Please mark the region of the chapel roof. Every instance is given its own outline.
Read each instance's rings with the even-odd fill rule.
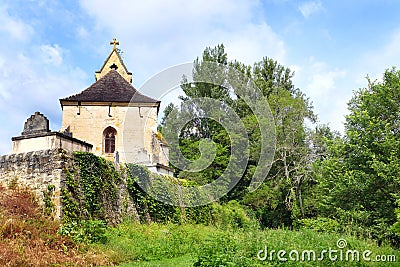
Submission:
[[[86,102],[108,102],[131,103],[160,103],[160,101],[144,95],[142,94],[136,89],[114,69],[111,69],[107,74],[98,80],[86,89],[79,93],[59,100],[61,103],[70,101],[77,102],[75,101]]]

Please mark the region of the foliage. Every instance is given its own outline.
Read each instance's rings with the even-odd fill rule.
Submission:
[[[216,248],[214,243],[207,246],[204,246],[201,252],[197,257],[195,262],[193,266],[198,267],[202,266],[207,267],[211,267],[240,266],[244,267],[249,266],[254,266],[254,262],[249,258],[243,256],[237,255],[238,253],[237,248],[232,243],[228,243],[226,239],[225,242],[217,241],[219,246]]]
[[[225,77],[221,71],[203,63],[210,61],[225,65],[227,64],[227,56],[222,45],[218,45],[215,49],[206,48],[201,59],[197,58],[194,63],[193,73],[195,82],[190,84],[184,76],[181,87],[186,95],[180,97],[183,102],[179,109],[171,104],[164,114],[164,118],[168,115],[176,119],[169,119],[172,123],[189,120],[185,127],[179,134],[179,151],[176,151],[177,146],[170,146],[170,159],[175,160],[181,151],[184,157],[192,161],[199,159],[201,154],[200,146],[205,140],[216,145],[215,150],[215,158],[208,167],[197,173],[186,171],[181,171],[175,165],[175,176],[184,179],[193,181],[200,185],[210,183],[219,177],[227,167],[231,150],[231,140],[227,134],[226,130],[216,121],[207,116],[213,111],[204,109],[198,106],[196,102],[196,98],[211,98],[219,101],[220,105],[219,110],[213,112],[225,112],[224,107],[232,102],[228,89],[218,84],[223,84]],[[172,131],[166,132],[162,123],[161,128],[165,137],[169,140],[168,133],[176,134],[175,125],[168,125]],[[213,79],[214,84],[204,82],[209,78]],[[205,73],[213,73],[212,77],[208,76],[204,77]],[[165,124],[165,118],[161,122]]]
[[[134,164],[126,164],[129,171],[127,179],[127,184],[128,192],[130,196],[135,204],[139,215],[142,222],[149,222],[153,221],[160,222],[167,222],[173,220],[176,208],[175,207],[156,200],[150,196],[139,186],[138,181],[150,181],[152,175],[146,167]],[[168,195],[168,191],[161,189],[158,191]]]
[[[118,187],[121,182],[121,176],[115,169],[112,163],[102,158],[86,152],[74,152],[74,163],[73,167],[67,170],[66,181],[66,187],[62,189],[63,221],[78,221],[82,219],[89,220],[103,220],[108,222],[112,222],[117,218],[114,218],[116,209],[118,208]]]
[[[229,163],[239,160],[232,158],[231,148],[234,142],[245,143],[235,135],[229,135],[226,129],[217,121],[207,117],[208,110],[197,105],[196,98],[211,98],[220,102],[220,110],[226,112],[227,106],[231,107],[243,123],[247,132],[249,144],[249,160],[243,174],[236,169],[231,176],[241,178],[235,186],[221,201],[239,200],[255,211],[262,225],[266,227],[279,227],[283,225],[291,226],[293,221],[307,216],[307,207],[305,207],[303,194],[313,186],[312,165],[314,161],[325,150],[312,149],[318,141],[316,131],[309,130],[305,125],[306,121],[316,122],[316,118],[310,102],[300,90],[294,87],[292,80],[294,73],[290,70],[272,59],[265,57],[251,67],[236,61],[229,61],[223,45],[218,45],[213,48],[206,47],[200,60],[198,57],[194,62],[193,76],[194,82],[190,84],[184,77],[181,87],[185,94],[180,97],[182,101],[180,108],[170,104],[164,115],[160,128],[164,132],[166,128],[165,119],[167,115],[172,116],[171,124],[183,117],[193,118],[193,114],[203,115],[188,122],[179,135],[179,151],[174,151],[173,145],[169,156],[173,159],[180,153],[189,160],[194,161],[203,156],[200,150],[200,145],[203,140],[208,140],[215,145],[215,158],[206,168],[198,172],[182,171],[175,166],[175,176],[201,184],[206,184],[214,181],[224,173]],[[236,86],[241,78],[238,72],[253,80],[270,106],[275,123],[276,138],[276,152],[274,160],[266,181],[256,192],[248,193],[247,189],[258,165],[261,152],[261,133],[257,117],[241,96],[229,90]],[[213,62],[232,67],[236,72],[228,71],[224,72],[219,69],[215,69],[207,62]],[[213,84],[205,83],[203,75],[208,75]],[[178,126],[173,125],[171,128],[174,135]],[[261,202],[269,202],[269,204],[260,206]]]
[[[394,224],[391,229],[394,234],[400,237],[400,209],[396,207],[395,212],[397,220]]]
[[[236,186],[222,201],[237,200],[251,209],[263,227],[300,226],[321,230],[325,227],[336,229],[336,222],[341,225],[340,229],[349,233],[371,237],[381,241],[388,240],[395,243],[400,241],[390,229],[397,220],[395,214],[396,202],[400,197],[399,193],[400,149],[399,129],[400,72],[394,69],[386,71],[382,82],[368,80],[368,88],[357,91],[349,104],[350,114],[346,117],[345,134],[343,138],[325,125],[319,125],[312,129],[306,127],[306,122],[316,123],[317,119],[310,101],[292,82],[293,72],[272,59],[265,57],[251,67],[236,61],[229,61],[223,45],[204,49],[202,57],[195,60],[193,72],[194,82],[189,84],[185,77],[181,86],[184,92],[181,101],[190,104],[179,108],[170,104],[160,127],[163,131],[166,115],[171,115],[175,118],[189,114],[207,114],[207,110],[202,109],[191,101],[199,97],[212,98],[221,102],[223,107],[233,107],[245,126],[248,134],[250,157],[245,172]],[[227,90],[236,84],[228,84],[233,76],[217,70],[207,72],[214,84],[205,84],[202,70],[209,68],[205,62],[209,61],[231,66],[254,81],[271,107],[275,122],[276,132],[276,150],[275,157],[266,181],[254,192],[247,192],[247,187],[256,169],[260,155],[260,131],[256,117],[241,97]],[[226,131],[217,121],[199,116],[186,124],[180,134],[179,149],[186,158],[193,161],[199,159],[202,154],[199,147],[203,139],[211,140],[215,145],[215,159],[208,167],[197,173],[181,171],[176,167],[176,176],[200,184],[210,183],[219,177],[226,169],[231,156],[232,139],[230,140]],[[172,157],[177,153],[172,151]]]
[[[399,244],[399,240],[391,233],[390,228],[396,221],[395,211],[400,185],[399,175],[400,171],[400,137],[399,133],[400,125],[400,72],[393,68],[385,72],[382,82],[368,80],[368,87],[357,91],[348,105],[350,114],[346,117],[345,134],[343,139],[336,138],[329,142],[328,150],[329,154],[327,158],[318,162],[315,173],[318,181],[317,203],[319,203],[319,213],[323,216],[334,218],[340,223],[346,226],[348,230],[357,234],[367,235],[383,242],[390,241]]]
[[[150,172],[146,167],[134,164],[126,164],[129,171],[127,179],[127,186],[129,194],[136,206],[136,209],[142,222],[164,222],[187,223],[187,222],[208,224],[211,220],[210,205],[194,207],[176,207],[168,204],[172,198],[180,198],[174,187],[169,186],[163,182],[168,181],[172,184],[178,183],[183,186],[192,186],[196,184],[194,183],[183,179],[179,179],[168,176],[163,176],[156,174]],[[153,195],[148,195],[147,191],[152,193]],[[146,192],[143,188],[148,188]],[[158,196],[156,200],[153,196]],[[164,200],[165,202],[159,201]]]
[[[58,231],[59,234],[64,235],[69,237],[76,242],[85,243],[106,243],[107,239],[106,232],[107,227],[105,222],[100,220],[82,220],[78,221],[73,221],[67,222],[61,225]]]
[[[241,205],[236,201],[232,200],[225,204],[213,203],[212,208],[212,224],[218,227],[223,228],[232,228],[236,229],[239,228],[243,228],[247,229],[255,226],[255,224],[250,217],[249,219],[248,213],[243,205]]]
[[[125,264],[120,266],[132,267],[147,266],[190,266],[194,263],[198,266],[296,266],[315,265],[316,261],[279,261],[276,257],[276,252],[281,249],[288,251],[295,250],[314,250],[318,252],[332,248],[333,250],[337,248],[337,241],[342,238],[347,241],[347,249],[354,249],[361,251],[368,250],[372,251],[371,259],[376,255],[395,255],[398,260],[400,252],[387,246],[377,246],[376,242],[370,240],[358,239],[354,237],[335,233],[320,233],[307,229],[296,231],[281,229],[272,230],[272,229],[261,230],[253,228],[242,230],[223,229],[210,226],[185,224],[181,225],[171,224],[162,224],[154,223],[146,225],[129,222],[124,222],[116,228],[107,229],[109,239],[107,243],[98,247],[109,255],[114,263]],[[378,262],[354,261],[331,261],[326,258],[322,261],[318,261],[319,266],[380,266],[383,264]],[[264,250],[267,245],[268,251],[275,250],[275,256],[273,260],[258,261],[257,255],[260,250]],[[398,262],[386,262],[384,266],[397,266]],[[172,261],[176,265],[169,265]],[[186,262],[191,258],[190,263]]]
[[[48,190],[43,192],[44,211],[44,213],[46,216],[50,216],[53,214],[55,206],[52,200],[53,195],[54,197],[55,186],[53,185],[48,185],[47,189]]]
[[[16,176],[12,178],[9,182],[7,186],[8,186],[8,189],[12,189],[10,190],[17,189],[18,187],[18,177]]]
[[[110,263],[102,253],[97,253],[89,252],[87,247],[75,243],[68,237],[57,234],[60,222],[49,217],[43,213],[44,211],[39,204],[32,191],[18,187],[11,190],[5,190],[0,187],[0,266],[88,266],[107,265]]]
[[[318,232],[327,232],[336,233],[340,231],[341,227],[339,223],[333,219],[320,217],[320,218],[313,219],[311,218],[307,219],[303,219],[297,220],[295,224],[296,228],[303,229],[311,229]]]

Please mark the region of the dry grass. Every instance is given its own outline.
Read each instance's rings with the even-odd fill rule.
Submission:
[[[5,188],[0,187],[0,266],[87,266],[109,265],[107,257],[97,252],[76,244],[66,237],[57,234],[60,223],[44,216],[42,210],[29,190],[21,189],[6,190]]]

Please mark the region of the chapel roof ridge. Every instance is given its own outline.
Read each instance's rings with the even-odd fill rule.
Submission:
[[[79,93],[75,94],[71,96],[60,99],[61,105],[63,101],[83,102],[109,102],[132,103],[160,103],[160,101],[144,95],[138,91],[135,87],[127,81],[115,70],[110,70],[109,72],[87,88]]]

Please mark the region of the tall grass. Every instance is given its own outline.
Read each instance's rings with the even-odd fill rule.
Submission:
[[[61,224],[46,217],[30,192],[25,190],[6,190],[0,187],[0,266],[88,266],[121,264],[125,267],[150,267],[161,266],[165,267],[202,266],[208,267],[221,266],[238,266],[242,267],[251,266],[397,266],[400,259],[400,251],[393,249],[388,246],[378,246],[374,241],[333,233],[321,233],[308,229],[293,231],[285,229],[273,230],[261,230],[251,223],[227,224],[222,222],[219,227],[196,224],[140,224],[127,221],[114,228],[110,227],[106,229],[107,242],[103,244],[93,244],[88,247],[77,244],[67,237],[56,234]],[[322,250],[339,250],[336,243],[340,239],[346,240],[346,246],[341,250],[345,253],[347,249],[356,250],[360,252],[360,261],[331,260],[326,255],[323,261],[308,259],[296,261],[289,259],[289,252],[296,250],[301,254],[304,250],[314,250],[318,259]],[[367,262],[361,258],[361,254],[366,250],[372,251],[370,257],[372,261],[376,255],[395,256],[397,262]],[[277,254],[279,250],[285,250],[287,261],[278,260]],[[265,260],[258,259],[257,254],[263,258],[265,249],[267,249]],[[272,250],[274,255],[270,258]]]
[[[67,237],[58,235],[57,232],[61,222],[55,221],[51,218],[44,216],[42,208],[38,204],[32,192],[27,189],[18,188],[10,190],[4,188],[0,188],[0,266],[33,266],[37,267],[46,266],[90,266],[103,265],[109,263],[106,257],[100,253],[88,250],[82,250],[83,247],[75,243]]]
[[[358,239],[350,236],[344,236],[337,234],[326,234],[308,230],[293,231],[284,229],[274,230],[242,229],[233,228],[223,229],[209,226],[195,225],[157,224],[143,225],[126,222],[116,228],[108,230],[109,243],[98,248],[104,251],[108,251],[112,261],[116,263],[131,263],[122,266],[169,266],[170,262],[175,266],[318,266],[397,266],[399,262],[367,262],[362,259],[362,251],[369,250],[373,253],[369,256],[372,260],[375,255],[394,255],[397,261],[400,261],[400,252],[387,246],[378,246],[374,241]],[[346,239],[347,245],[343,249],[343,261],[339,258],[335,261],[330,260],[327,253],[322,261],[317,260],[322,250],[338,250],[337,256],[341,256],[337,244],[338,239]],[[354,261],[350,254],[349,261],[344,258],[348,249],[360,251],[360,261]],[[316,260],[310,260],[305,254],[305,260],[301,261],[301,253],[305,250],[313,250],[317,253]],[[293,250],[298,250],[300,254],[299,261],[289,260],[289,252]],[[258,251],[265,250],[266,246],[268,251],[268,257],[263,261],[257,258]],[[278,250],[285,250],[287,261],[282,261],[277,258]],[[274,250],[273,258],[269,259],[269,253]],[[259,255],[263,256],[264,251]]]

